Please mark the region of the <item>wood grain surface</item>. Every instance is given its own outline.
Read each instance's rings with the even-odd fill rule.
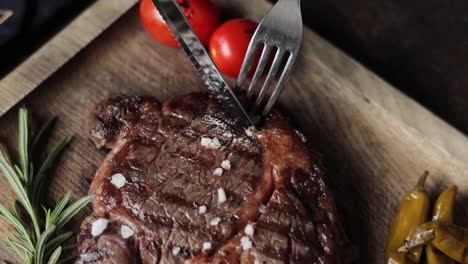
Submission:
[[[468,224],[468,180],[467,160],[468,142],[465,137],[423,108],[390,86],[310,31],[306,29],[299,63],[284,95],[281,99],[281,107],[309,139],[310,148],[323,154],[324,165],[327,169],[327,181],[334,191],[341,216],[348,235],[357,247],[360,257],[359,263],[381,263],[383,258],[383,247],[390,224],[403,194],[414,185],[420,174],[427,169],[431,174],[428,186],[433,197],[449,184],[457,183],[460,190],[457,205],[457,223]],[[73,200],[86,193],[94,173],[104,158],[106,152],[96,150],[89,140],[86,125],[89,111],[95,103],[111,95],[124,94],[152,95],[162,100],[181,94],[205,89],[187,59],[181,51],[165,47],[154,42],[144,31],[140,24],[137,9],[133,9],[124,16],[25,99],[22,104],[27,104],[38,121],[54,115],[60,116],[53,138],[74,134],[74,139],[52,174],[49,196],[54,199],[67,191],[73,191]],[[258,20],[271,6],[265,0],[216,0],[231,16],[241,15]],[[17,107],[0,119],[0,137],[6,142],[15,143]],[[11,202],[12,194],[5,188],[0,194],[0,202]],[[76,218],[69,228],[77,230],[87,210]],[[0,185],[6,186],[5,180],[0,178]],[[0,258],[7,255],[1,251]]]
[[[135,4],[139,0],[97,0],[81,14],[76,18],[59,33],[17,67],[0,80],[0,116],[8,110],[32,91],[76,54]]]

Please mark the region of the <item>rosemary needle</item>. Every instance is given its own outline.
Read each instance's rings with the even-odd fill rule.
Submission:
[[[55,207],[51,208],[45,207],[44,187],[47,179],[45,175],[47,171],[69,142],[71,138],[62,139],[50,150],[41,163],[35,164],[32,154],[36,153],[40,154],[38,150],[38,143],[52,126],[53,120],[47,121],[34,138],[31,132],[28,110],[24,107],[20,107],[18,117],[18,149],[19,165],[13,164],[7,155],[5,148],[0,147],[0,169],[16,196],[16,200],[13,203],[11,212],[4,206],[0,204],[0,214],[15,230],[12,236],[0,238],[4,245],[8,249],[26,264],[54,264],[58,262],[62,253],[73,247],[63,246],[72,235],[72,232],[60,232],[64,225],[89,203],[93,196],[88,195],[78,200],[67,207],[71,193],[67,193],[57,201]]]

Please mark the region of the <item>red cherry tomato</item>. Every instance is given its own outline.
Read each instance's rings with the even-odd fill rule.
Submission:
[[[220,13],[218,8],[209,0],[177,0],[189,22],[203,44],[207,45],[213,32],[219,24],[220,18]],[[142,0],[140,4],[140,16],[145,29],[158,41],[166,45],[173,47],[180,47],[177,41],[156,8],[152,1],[153,0]]]
[[[258,25],[259,24],[246,19],[233,19],[221,25],[213,34],[211,38],[209,47],[211,56],[221,72],[227,75],[234,77],[238,76],[250,41]]]

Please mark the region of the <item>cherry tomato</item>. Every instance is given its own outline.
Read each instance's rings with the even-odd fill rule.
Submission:
[[[228,21],[216,29],[211,38],[209,47],[211,56],[221,72],[227,75],[234,77],[238,76],[250,41],[258,25],[257,23],[246,19],[235,19]]]
[[[219,24],[220,18],[220,13],[218,8],[209,0],[177,0],[184,13],[200,40],[204,45],[208,44],[212,34]],[[168,27],[151,0],[142,0],[140,4],[140,16],[145,29],[158,41],[166,45],[173,47],[180,47],[179,44]]]

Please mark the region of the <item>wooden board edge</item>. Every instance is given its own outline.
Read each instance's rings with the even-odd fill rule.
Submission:
[[[31,92],[85,47],[127,11],[139,1],[137,0],[97,0],[73,20],[60,32],[53,37],[22,63],[0,80],[0,116],[6,112]]]

